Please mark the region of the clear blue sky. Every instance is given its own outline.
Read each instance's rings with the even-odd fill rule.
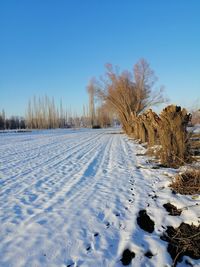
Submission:
[[[82,109],[82,104],[87,103],[86,85],[92,76],[98,76],[104,73],[104,65],[108,62],[118,65],[123,69],[130,69],[137,60],[142,57],[148,60],[159,78],[159,84],[164,84],[166,94],[170,99],[172,103],[182,104],[186,106],[192,105],[195,101],[200,99],[200,0],[195,0],[0,0],[0,111],[3,107],[9,115],[23,115],[29,98],[34,95],[43,95],[54,96],[57,101],[62,97],[63,103],[77,110]]]

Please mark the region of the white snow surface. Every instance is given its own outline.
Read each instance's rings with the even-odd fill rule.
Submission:
[[[199,207],[200,201],[198,197],[194,199],[190,196],[173,195],[168,187],[176,171],[171,169],[152,169],[152,164],[146,156],[136,156],[146,151],[143,147],[121,133],[119,129],[93,130],[61,130],[37,131],[25,133],[5,133],[0,135],[0,267],[43,267],[90,266],[95,267],[122,266],[121,259],[124,249],[128,248],[135,252],[135,257],[129,266],[171,266],[172,260],[167,251],[167,243],[161,240],[160,237],[168,224],[177,227],[182,222],[199,224]],[[147,213],[155,223],[155,231],[151,234],[144,231],[137,225],[137,214],[142,209],[146,209]],[[161,205],[168,202],[175,205],[179,208],[185,208],[180,216],[170,216]],[[195,266],[200,266],[200,261],[184,257],[183,262],[177,266],[186,266],[184,260],[186,259]],[[155,255],[150,259],[144,256],[149,249]]]

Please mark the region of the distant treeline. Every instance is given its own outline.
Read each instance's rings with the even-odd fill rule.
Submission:
[[[7,118],[4,109],[0,114],[0,130],[19,129],[48,129],[61,128],[84,127],[99,128],[104,127],[108,127],[114,124],[119,123],[117,119],[113,115],[104,105],[97,105],[96,108],[94,104],[91,111],[91,107],[83,106],[82,114],[77,116],[76,112],[73,112],[69,109],[64,109],[62,101],[60,101],[60,105],[56,106],[54,98],[49,99],[48,95],[43,97],[34,97],[28,102],[28,106],[26,112],[25,117],[13,116]]]
[[[27,110],[26,114],[25,123],[28,128],[33,129],[47,129],[58,128],[81,127],[106,127],[111,125],[113,121],[113,117],[110,111],[106,110],[107,109],[103,105],[95,107],[94,105],[91,114],[91,108],[83,106],[83,110],[81,115],[77,115],[75,112],[72,114],[71,110],[64,109],[62,101],[61,100],[58,108],[55,103],[54,98],[50,98],[47,96],[43,97],[34,97],[29,101]]]
[[[4,109],[1,113],[0,111],[0,130],[13,129],[24,129],[26,128],[25,119],[23,117],[15,116],[11,116],[10,118],[6,118],[5,115]]]

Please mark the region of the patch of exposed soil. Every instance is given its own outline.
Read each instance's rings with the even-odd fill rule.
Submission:
[[[151,169],[159,169],[161,168],[157,165],[158,166],[152,166]]]
[[[145,156],[145,153],[137,153],[136,156]]]
[[[174,216],[181,216],[179,215],[183,212],[182,211],[181,209],[176,209],[178,208],[170,203],[167,203],[163,205],[163,206],[169,214],[169,215]]]
[[[107,134],[123,134],[125,133],[121,131],[119,132],[111,132]]]
[[[154,226],[155,224],[153,220],[151,220],[151,219],[146,212],[146,210],[140,210],[139,212],[139,216],[137,218],[137,222],[141,229],[142,229],[147,232],[152,233],[154,230]]]
[[[177,228],[173,228],[172,226],[168,226],[166,231],[161,238],[163,240],[168,242],[168,246],[167,249],[173,260],[173,266],[176,266],[178,262],[182,262],[183,256],[188,256],[194,259],[200,259],[200,224],[198,227],[194,225],[190,225],[185,223],[181,223],[181,225]]]
[[[125,249],[122,255],[121,261],[124,266],[126,266],[130,264],[132,260],[135,256],[135,253],[129,250],[130,249]]]

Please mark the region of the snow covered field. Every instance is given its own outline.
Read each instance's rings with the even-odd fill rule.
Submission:
[[[135,156],[144,152],[144,148],[130,140],[117,129],[110,129],[106,130],[69,130],[37,131],[26,133],[9,133],[0,135],[0,267],[43,267],[89,266],[93,267],[122,266],[121,258],[124,249],[128,248],[134,252],[135,256],[130,265],[135,266],[171,266],[172,262],[171,258],[167,251],[167,243],[161,240],[160,236],[165,230],[167,225],[178,226],[182,222],[198,224],[199,216],[199,198],[194,200],[191,196],[173,195],[167,185],[171,182],[171,178],[175,171],[168,169],[152,169],[152,163],[144,156]],[[138,212],[144,208],[155,223],[155,230],[151,233],[146,232],[139,227],[137,223]],[[179,208],[184,208],[181,216],[170,216],[162,206],[169,201]],[[150,250],[153,255],[150,259],[143,255]],[[195,266],[199,266],[200,262],[187,258]],[[186,266],[183,262],[177,266]]]

